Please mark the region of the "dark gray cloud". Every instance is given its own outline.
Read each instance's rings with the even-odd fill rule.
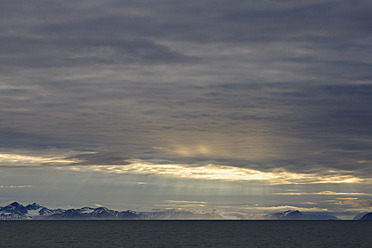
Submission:
[[[21,149],[19,148],[27,149],[31,149],[31,150],[35,148],[40,149],[46,149],[52,145],[57,148],[68,148],[68,144],[61,142],[57,140],[52,137],[45,136],[41,134],[37,133],[33,133],[21,132],[11,128],[5,128],[0,130],[0,137],[1,135],[0,146],[2,148],[14,148]]]

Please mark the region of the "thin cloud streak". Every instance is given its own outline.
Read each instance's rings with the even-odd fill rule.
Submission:
[[[9,189],[18,188],[30,188],[33,186],[31,185],[7,185],[3,186],[5,185],[0,185],[0,188],[11,188]]]

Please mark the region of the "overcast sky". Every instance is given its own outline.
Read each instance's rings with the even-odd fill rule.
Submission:
[[[16,200],[22,203],[33,201],[52,207],[79,206],[99,204],[118,209],[185,208],[220,209],[250,214],[296,209],[307,211],[325,211],[348,217],[363,211],[372,211],[372,35],[372,2],[368,0],[268,0],[136,1],[92,0],[88,1],[16,0],[0,0],[0,206]]]

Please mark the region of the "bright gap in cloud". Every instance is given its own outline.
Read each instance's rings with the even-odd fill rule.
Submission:
[[[264,172],[251,169],[211,164],[199,166],[193,166],[178,164],[157,164],[149,163],[137,160],[133,160],[131,164],[127,165],[118,165],[110,166],[94,165],[87,167],[72,166],[70,169],[77,171],[84,171],[88,170],[100,172],[123,174],[127,173],[138,174],[150,174],[174,177],[190,179],[215,180],[234,181],[262,181],[272,185],[281,184],[309,184],[332,183],[357,183],[366,182],[362,179],[351,175],[343,175],[341,170],[339,173],[335,172],[331,175],[327,175],[327,177],[317,174],[296,173],[279,170],[271,172]]]

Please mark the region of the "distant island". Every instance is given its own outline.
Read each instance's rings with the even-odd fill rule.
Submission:
[[[84,207],[77,209],[50,209],[35,203],[29,204],[25,206],[17,202],[14,202],[6,206],[0,208],[0,220],[211,220],[226,219],[223,215],[216,210],[202,213],[188,210],[178,210],[174,209],[160,210],[155,210],[147,212],[136,212],[131,210],[121,211],[112,210],[105,207],[99,207],[95,208],[89,207]],[[289,210],[280,213],[268,214],[263,217],[264,220],[340,220],[335,216],[325,213],[320,213],[316,214],[312,213],[303,213],[297,210]],[[361,213],[354,217],[354,220],[372,220],[372,212],[370,213]]]

